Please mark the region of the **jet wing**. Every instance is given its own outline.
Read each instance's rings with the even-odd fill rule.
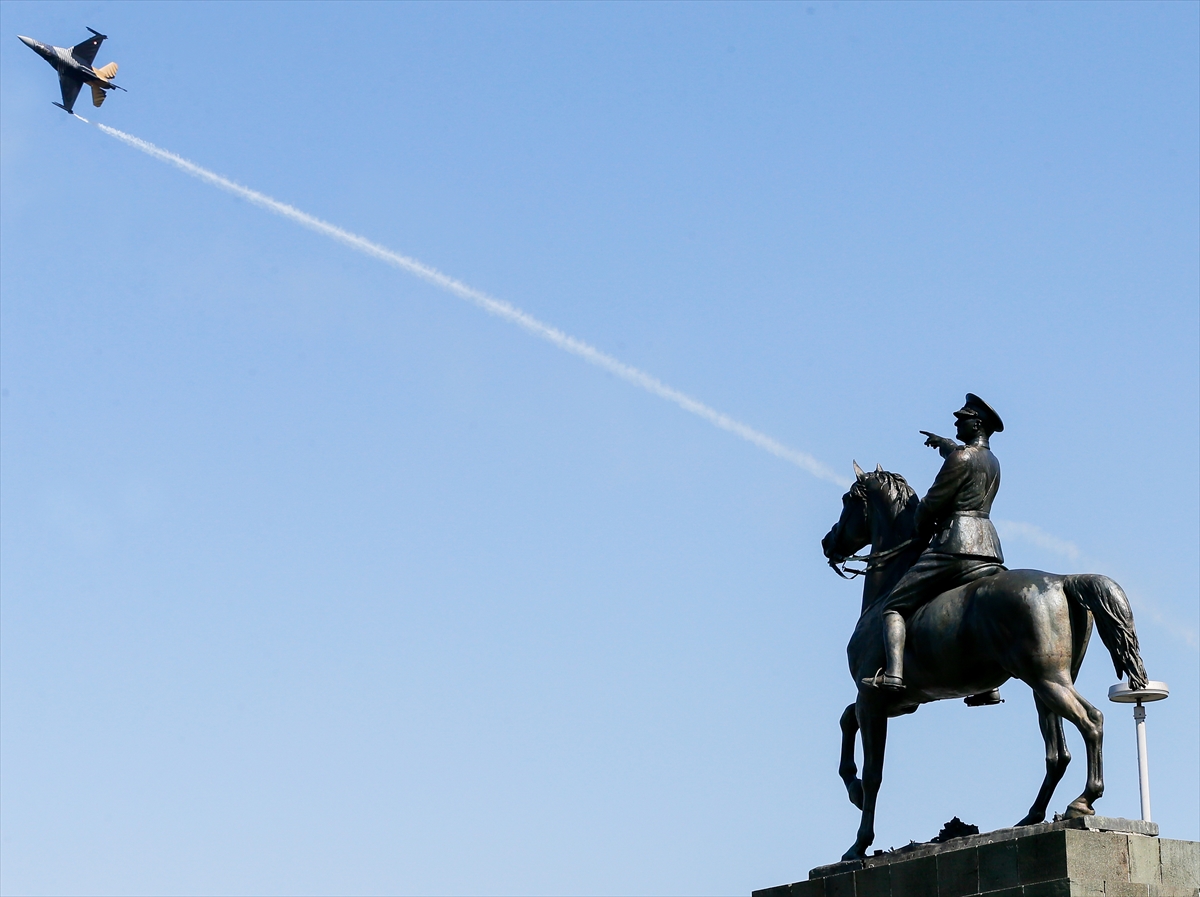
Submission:
[[[74,104],[82,86],[82,81],[64,75],[60,75],[60,85],[63,101],[62,105],[66,112],[72,112]]]
[[[78,44],[72,48],[72,54],[77,60],[90,67],[97,54],[99,47],[106,38],[106,36],[93,31],[93,36],[87,40]]]

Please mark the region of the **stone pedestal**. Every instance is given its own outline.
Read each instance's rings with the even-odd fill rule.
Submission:
[[[754,891],[753,897],[992,897],[1200,897],[1200,842],[1160,839],[1154,823],[1095,816],[966,836],[941,843],[926,843],[813,869],[807,881]]]

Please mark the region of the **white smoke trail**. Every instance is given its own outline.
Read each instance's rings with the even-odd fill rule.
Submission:
[[[1047,532],[1038,526],[1024,522],[1000,519],[993,519],[996,527],[1006,542],[1010,539],[1021,541],[1057,555],[1069,562],[1072,570],[1104,570],[1111,567],[1111,560],[1101,560],[1089,555],[1076,544]],[[1144,614],[1195,650],[1200,648],[1200,638],[1190,621],[1186,621],[1172,609],[1164,606],[1142,589],[1127,586],[1125,590],[1139,617]]]
[[[667,385],[656,378],[546,324],[508,303],[490,296],[414,259],[402,255],[207,170],[179,156],[133,136],[103,124],[95,124],[100,130],[153,157],[171,164],[188,174],[242,198],[254,204],[416,276],[526,330],[534,335],[698,416],[819,478],[846,487],[850,482],[809,454],[793,449]]]
[[[1016,521],[995,519],[994,524],[1006,539],[1011,536],[1028,542],[1044,550],[1052,552],[1074,562],[1078,562],[1086,556],[1076,544],[1053,535],[1032,524]]]

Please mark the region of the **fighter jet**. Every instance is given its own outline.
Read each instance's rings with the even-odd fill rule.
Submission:
[[[111,82],[119,67],[113,61],[100,68],[93,68],[92,64],[101,44],[108,37],[88,27],[93,36],[69,49],[45,45],[29,37],[19,36],[20,40],[44,59],[58,71],[63,102],[53,104],[73,115],[73,107],[83,84],[86,83],[91,86],[94,107],[100,107],[106,96],[105,91],[115,89],[126,90]]]

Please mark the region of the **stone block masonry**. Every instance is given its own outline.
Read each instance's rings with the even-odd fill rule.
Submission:
[[[1140,821],[1094,816],[967,836],[942,843],[926,843],[814,869],[806,880],[752,892],[754,897],[1200,897],[1200,842],[1159,839],[1157,825]]]

